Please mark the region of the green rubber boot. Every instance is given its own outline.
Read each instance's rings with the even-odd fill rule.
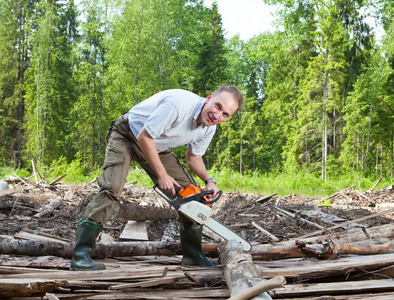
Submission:
[[[202,226],[194,223],[180,223],[179,227],[181,246],[183,254],[182,264],[186,265],[199,266],[216,266],[206,258],[202,251],[201,243],[202,239]]]
[[[78,222],[78,228],[76,232],[76,236],[73,257],[70,266],[70,270],[78,270],[85,271],[96,270],[102,270],[106,269],[105,265],[103,264],[96,263],[90,258],[89,253],[93,251],[95,247],[96,243],[96,239],[98,235],[102,229],[102,225],[96,223],[83,218],[80,218]]]

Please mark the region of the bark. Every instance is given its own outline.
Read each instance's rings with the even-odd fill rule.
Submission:
[[[148,220],[156,221],[157,220],[164,220],[177,219],[178,215],[177,210],[170,208],[164,208],[146,205],[144,206],[138,204],[128,203],[121,203],[119,211],[117,217],[127,220],[141,221]]]
[[[91,258],[109,258],[131,256],[154,256],[159,255],[166,256],[181,255],[182,253],[181,247],[179,243],[159,242],[113,242],[111,243],[98,243],[95,250],[91,254]],[[71,258],[73,254],[74,243],[52,242],[45,241],[17,240],[4,236],[0,236],[0,253],[5,254],[9,254],[35,256],[46,256],[50,255],[67,258]],[[204,254],[209,257],[218,257],[218,246],[213,244],[203,244],[202,246]]]
[[[377,254],[394,253],[394,242],[390,241],[382,244],[377,244],[373,241],[365,241],[357,243],[336,243],[330,242],[322,244],[306,244],[301,242],[291,245],[254,245],[252,250],[247,253],[255,260],[263,261],[305,257],[317,257],[321,259],[332,259],[342,255],[349,254],[368,255]],[[179,243],[162,242],[111,242],[109,243],[98,243],[95,250],[90,255],[95,258],[107,258],[131,256],[158,255],[167,256],[181,255],[182,251]],[[0,253],[12,255],[46,256],[50,255],[67,258],[72,258],[74,244],[69,242],[62,242],[27,240],[18,240],[4,236],[0,236]],[[212,244],[202,244],[203,251],[206,256],[215,258],[219,256],[218,245]]]
[[[264,261],[306,257],[315,257],[321,259],[333,259],[347,254],[368,255],[394,253],[394,242],[391,241],[383,244],[373,244],[373,241],[367,241],[355,243],[334,243],[332,241],[322,244],[310,244],[298,243],[294,245],[275,246],[269,245],[255,245],[250,252],[254,260]]]

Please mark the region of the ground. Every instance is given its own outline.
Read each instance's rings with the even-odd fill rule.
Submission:
[[[324,227],[329,227],[347,220],[352,220],[372,214],[380,206],[393,202],[394,193],[392,186],[375,191],[367,191],[361,192],[353,187],[338,192],[327,198],[331,201],[331,206],[325,207],[315,205],[323,199],[314,199],[293,195],[279,197],[275,195],[268,199],[263,199],[269,195],[230,193],[225,193],[212,207],[214,218],[234,231],[253,244],[262,244],[270,242],[268,235],[259,230],[255,225],[260,226],[282,241],[318,230],[316,226],[302,223],[302,218],[318,224]],[[26,228],[74,241],[77,218],[82,215],[86,206],[98,190],[98,186],[94,183],[87,183],[79,185],[61,184],[50,185],[45,182],[21,181],[15,179],[9,181],[10,187],[14,187],[18,192],[13,194],[0,197],[0,235],[13,235]],[[122,201],[146,205],[160,205],[169,207],[161,197],[151,189],[129,184],[122,193]],[[154,241],[165,239],[174,241],[178,240],[175,220],[148,221],[147,226],[149,240]],[[104,227],[104,232],[110,235],[117,240],[127,221],[114,216]],[[369,227],[392,223],[392,213],[371,218],[359,222],[354,226],[364,226]],[[43,207],[55,199],[63,199],[61,205],[54,210],[45,214]],[[328,220],[322,216],[320,212],[334,215],[340,219]],[[207,235],[203,237],[208,241],[212,241],[212,236]],[[286,211],[292,213],[294,217],[286,215]],[[305,211],[309,212],[309,217],[305,215]]]
[[[286,196],[232,193],[225,193],[212,207],[213,217],[251,243],[253,247],[239,263],[234,271],[237,275],[244,266],[244,262],[250,262],[249,254],[253,259],[253,269],[262,271],[256,279],[264,281],[283,275],[287,281],[285,286],[271,291],[274,299],[312,299],[302,297],[329,295],[342,295],[323,299],[370,300],[387,300],[392,298],[394,292],[393,275],[393,255],[392,251],[394,207],[394,186],[364,191],[353,185],[324,199],[307,198],[296,195]],[[16,178],[8,181],[10,189],[0,190],[0,234],[27,239],[26,234],[35,233],[26,244],[41,247],[54,246],[57,251],[68,245],[70,251],[68,255],[48,256],[37,256],[33,249],[33,256],[12,254],[14,250],[6,247],[8,242],[18,250],[26,250],[24,241],[16,241],[2,236],[0,264],[4,288],[0,287],[0,295],[21,296],[20,289],[14,292],[13,285],[26,287],[26,295],[32,296],[31,283],[42,280],[67,280],[62,289],[52,288],[49,281],[43,286],[55,294],[34,293],[35,299],[87,299],[181,299],[222,300],[229,298],[231,289],[224,273],[232,268],[218,258],[218,246],[227,247],[212,231],[205,229],[203,240],[205,249],[216,249],[207,256],[218,266],[207,268],[181,265],[181,252],[174,255],[175,248],[180,246],[176,220],[146,221],[149,241],[158,241],[162,243],[128,243],[127,247],[135,247],[139,244],[164,244],[165,255],[137,256],[134,248],[132,256],[109,256],[100,261],[107,265],[107,271],[89,271],[89,276],[68,270],[78,219],[99,189],[95,183],[74,185]],[[122,193],[121,199],[127,207],[133,205],[155,206],[173,212],[168,203],[151,189],[128,183]],[[118,241],[127,221],[114,215],[105,225],[100,241]],[[354,237],[357,231],[362,245],[335,239],[347,236]],[[35,242],[43,236],[58,239],[65,239],[71,243]],[[306,235],[320,236],[326,233],[332,233],[329,240],[325,236],[320,242],[307,240]],[[336,234],[353,227],[362,227],[345,235]],[[125,243],[113,243],[111,247],[123,247]],[[111,289],[120,285],[124,287],[119,291]],[[318,202],[331,205],[326,207],[317,205]],[[385,234],[377,233],[382,227]],[[9,253],[3,249],[11,249]]]

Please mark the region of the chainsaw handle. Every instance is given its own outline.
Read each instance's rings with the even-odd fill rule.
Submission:
[[[216,198],[212,200],[206,201],[205,200],[204,204],[211,204],[217,202],[219,200],[223,193],[222,190],[220,190]],[[202,192],[202,194],[206,193],[207,195],[209,194],[213,194],[213,190],[208,190],[204,192]]]
[[[182,202],[184,202],[180,200],[185,199],[181,196],[179,195],[179,191],[182,189],[174,185],[176,193],[178,197],[175,201],[173,200],[168,199],[161,191],[160,193],[157,189],[158,185],[157,182],[153,187],[154,191],[157,193],[169,203],[172,205],[174,205],[176,201],[177,202],[176,206],[178,206]],[[205,202],[204,200],[203,204],[211,204],[217,202],[220,198],[222,196],[223,192],[220,190],[217,197],[215,199],[208,201],[205,200],[205,197],[207,195],[213,194],[215,192],[212,190],[208,190],[200,193],[197,195],[202,195],[201,196],[202,199],[204,197]],[[188,196],[194,198],[196,195],[191,195],[193,196]],[[198,201],[201,202],[203,201]]]

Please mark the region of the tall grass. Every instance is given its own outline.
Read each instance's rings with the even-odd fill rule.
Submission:
[[[242,193],[257,193],[263,195],[268,195],[276,193],[280,196],[292,194],[297,194],[306,197],[320,198],[328,196],[338,191],[354,185],[356,189],[364,191],[373,187],[379,178],[372,178],[364,177],[356,173],[349,174],[345,176],[341,176],[336,178],[329,178],[325,181],[310,174],[301,172],[295,175],[282,174],[276,175],[262,175],[255,173],[248,175],[241,175],[231,170],[226,169],[219,171],[213,168],[210,172],[210,175],[216,178],[219,188],[225,192],[233,192],[237,190]],[[139,185],[151,188],[153,184],[145,172],[137,169],[130,172],[128,177],[128,181],[137,180]],[[389,186],[391,184],[387,179],[383,179],[375,189]],[[202,186],[203,184],[202,180],[196,179]]]
[[[294,175],[283,173],[276,175],[262,175],[257,173],[253,173],[249,175],[241,175],[229,169],[219,170],[213,169],[208,173],[217,179],[219,188],[225,192],[257,193],[264,196],[276,193],[280,196],[295,194],[311,198],[322,198],[353,185],[359,190],[365,191],[373,187],[378,179],[378,175],[376,178],[366,177],[356,173],[351,173],[334,178],[329,178],[325,181],[306,172],[301,171]],[[91,181],[100,174],[101,170],[88,173],[79,158],[70,163],[66,163],[64,159],[60,158],[52,167],[45,170],[45,176],[47,181],[57,178],[62,175],[68,175],[61,181],[64,182],[78,184]],[[143,170],[136,168],[130,169],[130,171],[126,181],[130,182],[137,181],[136,185],[152,188],[153,183]],[[0,180],[12,176],[14,172],[21,177],[27,177],[32,176],[32,172],[28,170],[15,170],[0,167]],[[384,178],[375,189],[389,186],[392,182],[388,179]],[[200,179],[196,180],[203,186],[203,182]]]

